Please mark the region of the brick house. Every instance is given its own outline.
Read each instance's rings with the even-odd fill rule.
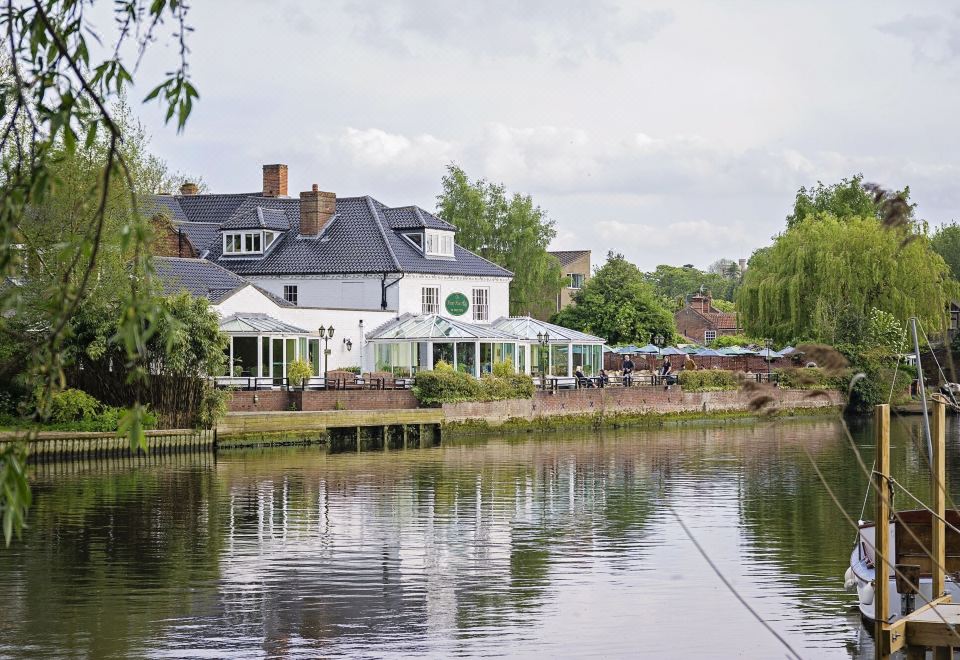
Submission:
[[[709,293],[699,293],[690,297],[686,305],[675,313],[675,322],[679,333],[694,343],[706,344],[720,336],[740,334],[741,330],[736,313],[725,313],[715,308],[712,303],[712,298]]]
[[[556,311],[559,311],[572,303],[575,295],[590,278],[591,268],[591,250],[579,250],[575,251],[552,251],[548,253],[560,262],[562,272],[565,278],[565,284],[557,295],[557,302]]]

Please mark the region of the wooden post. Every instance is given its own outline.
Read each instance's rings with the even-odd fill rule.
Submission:
[[[389,450],[389,438],[390,440],[389,426],[385,424],[382,428],[382,440],[383,444],[382,448],[385,452]]]
[[[356,451],[359,452],[361,451],[361,434],[362,430],[360,426],[356,426]]]
[[[419,448],[426,448],[425,439],[425,424],[419,424]]]
[[[890,568],[894,562],[889,554],[889,531],[890,503],[887,477],[890,469],[889,440],[890,410],[887,403],[875,406],[876,458],[876,468],[872,478],[875,489],[876,502],[875,511],[875,554],[874,605],[876,652],[877,660],[889,658],[890,654],[887,637],[884,633],[890,609],[889,578]]]
[[[945,593],[944,571],[946,567],[945,548],[945,526],[943,521],[945,516],[945,497],[946,485],[945,454],[946,404],[941,400],[935,400],[932,412],[932,445],[933,453],[931,457],[931,499],[932,507],[936,515],[932,517],[932,544],[931,551],[933,555],[932,570],[932,599],[938,598]],[[934,660],[942,660],[952,658],[952,647],[936,647],[933,654]]]
[[[403,423],[402,427],[402,431],[403,449],[407,449],[408,435],[408,425]]]

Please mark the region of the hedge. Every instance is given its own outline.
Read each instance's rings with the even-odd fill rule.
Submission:
[[[434,371],[422,371],[416,375],[413,390],[414,394],[421,406],[435,407],[447,403],[474,401],[491,401],[511,399],[530,399],[535,391],[532,378],[526,374],[508,373],[502,368],[496,370],[496,374],[486,374],[479,380],[469,374],[455,370],[442,363],[438,363]]]
[[[823,368],[801,367],[802,368],[775,369],[779,385],[784,388],[795,389],[834,389],[841,390],[846,389],[849,381],[849,374],[828,374]]]
[[[684,391],[692,392],[734,390],[738,388],[739,384],[737,373],[729,370],[709,369],[701,370],[684,370],[679,373],[679,382]]]

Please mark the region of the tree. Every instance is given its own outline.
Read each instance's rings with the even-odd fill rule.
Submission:
[[[649,342],[651,337],[658,334],[671,339],[677,334],[673,316],[657,296],[652,286],[646,281],[642,272],[620,254],[610,252],[605,263],[574,297],[574,303],[553,316],[553,322],[602,337],[612,344]]]
[[[827,186],[820,182],[812,188],[801,187],[797,193],[793,211],[787,218],[787,228],[793,228],[808,217],[827,214],[842,220],[849,218],[864,217],[880,218],[880,202],[863,183],[863,174],[857,174],[849,178],[845,178],[839,183]],[[894,194],[909,201],[909,187]],[[912,218],[913,206],[910,206]]]
[[[934,233],[931,239],[931,244],[933,248],[944,260],[950,268],[952,274],[954,279],[960,280],[960,226],[955,222],[951,222],[953,223],[941,225]]]
[[[701,291],[709,291],[715,299],[733,301],[736,290],[739,284],[738,280],[714,273],[706,273],[689,265],[681,267],[666,265],[659,265],[654,271],[643,275],[645,280],[653,286],[656,293],[665,300],[678,301],[678,306],[682,306],[687,297]]]
[[[91,22],[92,3],[75,0],[50,0],[30,3],[10,3],[0,15],[5,55],[0,83],[2,121],[0,141],[0,276],[16,276],[23,230],[30,222],[35,209],[54,199],[62,183],[55,171],[62,154],[73,155],[80,146],[89,147],[100,137],[107,145],[96,184],[88,190],[86,202],[78,207],[76,219],[85,229],[59,252],[65,255],[62,285],[51,294],[49,323],[35,330],[41,338],[30,357],[34,379],[41,392],[39,416],[48,414],[51,395],[64,384],[62,350],[69,331],[70,319],[89,298],[89,288],[95,281],[106,233],[106,204],[117,189],[129,192],[124,228],[119,235],[123,248],[132,250],[131,273],[124,297],[118,337],[128,360],[133,360],[156,328],[156,307],[143,297],[149,286],[149,258],[144,248],[148,235],[130,179],[133,174],[123,153],[121,128],[109,107],[133,85],[133,72],[161,33],[172,25],[171,35],[178,43],[179,62],[149,93],[144,101],[157,100],[166,108],[166,117],[182,130],[198,95],[187,72],[187,5],[180,1],[121,0],[114,4],[113,32],[104,32]],[[8,443],[0,453],[0,509],[6,543],[22,528],[26,508],[25,445]],[[15,313],[19,297],[6,288],[0,292],[0,317]],[[131,446],[145,446],[145,439],[135,431],[142,425],[129,423]],[[131,415],[138,416],[139,406],[132,407]]]
[[[740,275],[740,271],[739,264],[734,260],[726,258],[722,258],[713,262],[707,269],[707,273],[721,276],[728,279],[738,279]]]
[[[929,238],[912,225],[891,226],[873,216],[838,218],[830,213],[819,213],[808,217],[777,237],[772,246],[756,251],[752,257],[737,299],[741,320],[748,335],[772,337],[780,341],[812,340],[829,343],[852,342],[864,333],[873,308],[888,313],[901,322],[915,315],[929,328],[940,328],[949,295],[955,286],[945,261],[931,249]]]
[[[545,211],[534,204],[530,195],[508,195],[503,185],[480,180],[473,182],[459,166],[450,163],[442,180],[442,192],[437,198],[438,215],[458,228],[457,240],[458,244],[513,272],[514,276],[510,286],[510,314],[531,314],[545,319],[556,307],[556,296],[562,285],[562,274],[559,263],[547,253],[547,247],[556,234],[553,222],[548,219]]]

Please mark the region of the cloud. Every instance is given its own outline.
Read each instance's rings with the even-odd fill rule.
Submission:
[[[960,55],[960,10],[946,15],[908,15],[894,21],[879,25],[877,30],[905,40],[911,44],[914,58],[918,61],[942,65],[954,63]]]
[[[616,59],[621,49],[631,44],[649,41],[673,19],[670,12],[623,7],[605,0],[586,2],[575,0],[489,0],[483,3],[458,3],[445,0],[406,0],[386,4],[379,0],[347,0],[343,8],[354,18],[358,34],[369,44],[411,55],[453,50],[495,59],[513,57],[534,58],[542,56],[562,64],[575,64],[585,59]]]

